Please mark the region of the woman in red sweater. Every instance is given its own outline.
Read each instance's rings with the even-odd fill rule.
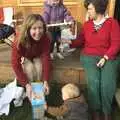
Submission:
[[[26,88],[26,92],[29,99],[31,99],[31,95],[32,91],[30,82],[35,80],[40,81],[40,80],[44,81],[44,86],[47,94],[49,92],[48,79],[49,79],[50,65],[49,59],[50,41],[47,36],[46,33],[46,26],[44,21],[42,17],[38,14],[32,14],[28,16],[24,22],[22,28],[19,38],[14,41],[12,48],[12,66],[16,75],[17,81],[18,79],[18,84]]]
[[[82,45],[82,49],[81,53],[80,60],[83,66],[87,77],[88,99],[90,111],[92,112],[92,120],[100,120],[100,119],[102,113],[103,118],[101,120],[110,120],[111,118],[111,112],[112,108],[111,107],[113,98],[115,94],[116,87],[117,73],[118,75],[117,69],[118,71],[118,64],[120,60],[119,54],[120,50],[120,29],[118,24],[117,21],[112,18],[107,18],[104,16],[108,4],[108,0],[85,0],[85,5],[88,11],[88,13],[90,20],[86,22],[83,26],[83,29],[78,39],[74,41],[69,41],[67,42],[71,44],[71,47],[77,47]]]

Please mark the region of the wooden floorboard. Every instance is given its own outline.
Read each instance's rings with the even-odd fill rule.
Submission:
[[[80,50],[79,49],[75,51],[69,55],[64,57],[64,59],[62,60],[56,57],[56,58],[57,59],[53,60],[53,64],[55,68],[68,68],[79,69],[83,69],[80,63]]]

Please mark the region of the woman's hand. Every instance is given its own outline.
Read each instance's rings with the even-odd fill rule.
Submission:
[[[30,101],[31,101],[32,95],[32,86],[30,84],[26,84],[25,88],[26,86],[26,94]]]
[[[44,81],[44,86],[45,94],[48,95],[49,93],[49,86],[47,81]]]
[[[107,60],[103,57],[104,58],[101,58],[97,64],[97,67],[101,67],[100,68],[104,66],[106,61]]]

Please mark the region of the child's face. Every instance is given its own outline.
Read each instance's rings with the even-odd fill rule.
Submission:
[[[60,1],[61,0],[52,0],[52,5],[58,5]]]
[[[43,24],[41,21],[37,21],[37,22],[33,24],[30,30],[30,34],[32,38],[36,41],[39,41],[41,37],[42,36],[44,31]]]

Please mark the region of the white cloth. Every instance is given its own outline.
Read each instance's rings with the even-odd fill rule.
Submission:
[[[73,35],[71,31],[70,32],[70,28],[66,28],[62,30],[61,31],[61,39],[72,40],[76,39],[76,35]]]
[[[12,7],[5,7],[3,8],[4,16],[4,22],[2,23],[9,25],[11,25],[12,27],[13,17],[13,12],[14,12]]]
[[[9,83],[6,87],[1,89],[0,96],[0,115],[4,114],[7,115],[9,114],[10,103],[14,98],[15,100],[14,102],[15,106],[21,106],[24,98],[25,98],[24,90],[25,89],[21,87],[17,87],[16,84],[16,78],[13,82]]]
[[[74,36],[72,33],[70,29],[71,28],[66,28],[62,30],[61,31],[61,41],[62,39],[65,40],[72,40],[76,39],[77,35],[75,34]],[[62,43],[60,46],[61,53],[62,52],[66,52],[64,51],[69,52],[71,52],[75,50],[75,47],[74,49],[70,49],[69,46],[69,44],[67,43]]]

